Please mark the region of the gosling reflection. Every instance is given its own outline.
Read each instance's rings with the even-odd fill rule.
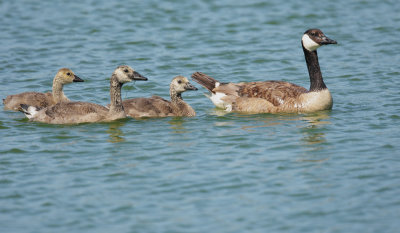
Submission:
[[[173,132],[179,134],[186,133],[187,131],[183,124],[185,122],[185,118],[183,117],[174,117],[168,122],[171,126],[171,129],[173,129]]]
[[[108,142],[115,143],[124,142],[125,140],[124,136],[125,136],[120,128],[121,127],[125,125],[125,120],[118,120],[110,123],[109,124],[109,129],[106,131],[109,135],[109,140],[107,140]]]

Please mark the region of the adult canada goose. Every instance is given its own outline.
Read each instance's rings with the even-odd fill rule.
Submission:
[[[125,100],[123,101],[123,105],[127,115],[135,118],[146,117],[157,117],[180,116],[195,116],[196,114],[194,110],[190,105],[183,101],[182,97],[182,93],[188,90],[197,90],[197,88],[192,85],[186,77],[181,76],[177,76],[173,78],[170,84],[170,95],[171,101],[166,100],[158,96],[153,96],[149,98],[137,98]]]
[[[214,79],[202,73],[197,72],[192,75],[192,78],[211,92],[210,98],[214,105],[225,110],[230,111],[253,113],[274,113],[283,112],[287,113],[308,112],[312,112],[331,109],[333,103],[331,95],[323,80],[318,60],[317,51],[320,46],[330,44],[336,44],[337,42],[325,36],[321,30],[317,29],[309,29],[304,34],[301,41],[308,69],[310,80],[310,90],[305,88],[288,82],[280,81],[269,81],[233,83],[221,83]]]
[[[85,102],[61,102],[53,106],[42,108],[21,104],[21,111],[32,121],[36,121],[53,124],[71,124],[91,122],[100,122],[111,121],[122,118],[125,118],[126,116],[122,103],[121,92],[122,85],[133,80],[148,80],[130,67],[125,65],[116,68],[111,77],[110,84],[110,94],[111,100],[110,109],[97,104]]]
[[[26,92],[18,94],[12,95],[7,96],[5,100],[3,98],[4,110],[12,110],[17,111],[20,109],[20,105],[23,104],[40,107],[46,107],[54,105],[59,102],[66,102],[70,100],[64,95],[63,88],[64,85],[74,82],[83,82],[84,80],[75,75],[73,71],[67,68],[61,68],[54,77],[53,82],[52,92],[45,93],[33,92]]]

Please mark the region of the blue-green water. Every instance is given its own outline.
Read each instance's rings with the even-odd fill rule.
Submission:
[[[301,35],[306,29],[317,27],[340,44],[320,48],[318,54],[325,81],[335,100],[332,111],[297,115],[269,115],[222,114],[203,94],[206,90],[198,85],[199,91],[184,93],[184,98],[198,112],[195,118],[128,119],[107,123],[59,126],[28,122],[21,113],[0,110],[0,232],[398,232],[400,227],[400,42],[400,3],[396,1],[277,1],[126,1],[10,1],[0,0],[0,97],[27,91],[50,91],[53,77],[59,68],[68,67],[87,82],[65,86],[64,92],[71,99],[105,104],[109,102],[109,76],[118,65],[128,64],[147,77],[150,81],[126,84],[123,89],[123,98],[157,95],[168,98],[168,84],[175,75],[189,76],[196,71],[201,71],[225,82],[269,80],[284,80],[308,87],[309,81],[300,41]]]

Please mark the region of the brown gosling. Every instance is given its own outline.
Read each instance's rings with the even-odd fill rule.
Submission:
[[[184,101],[182,97],[182,93],[188,90],[197,90],[197,88],[192,85],[186,77],[182,76],[177,76],[172,79],[170,86],[170,96],[171,100],[169,101],[158,96],[153,96],[149,98],[137,98],[125,100],[123,101],[123,105],[126,112],[128,116],[135,118],[150,117],[164,117],[175,116],[192,117],[196,115],[195,110],[188,104]]]
[[[17,111],[20,109],[20,105],[23,104],[40,107],[42,108],[54,105],[60,102],[66,102],[70,101],[65,95],[63,91],[63,86],[70,83],[75,82],[83,82],[85,81],[75,75],[73,71],[67,68],[61,68],[54,77],[53,81],[52,92],[45,93],[35,92],[26,92],[18,94],[12,95],[7,96],[5,100],[3,98],[4,110],[10,110]]]

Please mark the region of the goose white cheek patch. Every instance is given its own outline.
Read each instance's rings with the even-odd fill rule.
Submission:
[[[304,34],[302,38],[302,42],[304,47],[308,50],[310,51],[314,51],[320,47],[322,45],[320,45],[314,41],[306,34]]]

